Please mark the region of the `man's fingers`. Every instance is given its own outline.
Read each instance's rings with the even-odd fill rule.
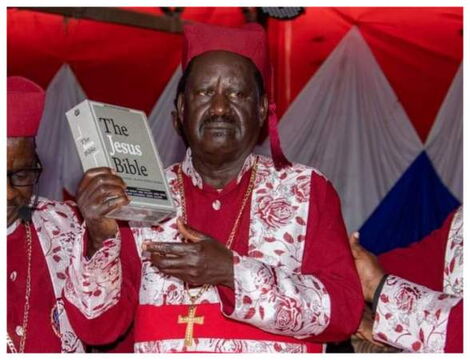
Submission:
[[[101,216],[106,214],[118,207],[127,205],[130,201],[130,199],[127,195],[122,187],[118,185],[110,184],[101,185],[95,188],[90,183],[90,187],[86,189],[77,199],[77,202],[84,216],[87,217],[94,215]]]
[[[106,215],[110,213],[114,210],[118,209],[129,204],[130,200],[126,197],[118,196],[120,197],[114,197],[106,200],[103,206],[101,206],[105,209],[101,212],[102,215]]]
[[[364,250],[360,244],[359,241],[359,236],[360,238],[359,232],[354,232],[354,233],[350,235],[349,241],[352,254],[353,254],[354,258],[356,258],[361,255],[364,251]]]
[[[359,239],[360,235],[359,232],[356,231],[350,235],[349,241],[351,246],[355,245],[359,245]]]
[[[102,175],[116,175],[116,174],[115,170],[107,167],[96,167],[98,168],[93,168],[86,171],[83,177],[78,186],[78,192],[82,191],[82,189],[88,185],[95,177]]]
[[[173,255],[178,256],[183,256],[188,254],[194,252],[194,248],[189,244],[179,243],[157,242],[145,241],[142,246],[144,251],[147,251],[151,253],[155,253],[159,254],[163,256]]]
[[[151,260],[153,265],[157,266],[161,271],[166,272],[169,270],[178,270],[180,271],[186,267],[187,267],[187,262],[185,258],[177,257],[172,257],[162,256],[161,254],[157,253],[152,253],[151,256]]]
[[[181,218],[177,218],[177,226],[179,231],[185,239],[186,239],[194,243],[202,241],[207,239],[207,237],[203,234],[199,232],[183,222]]]
[[[89,182],[87,186],[83,188],[81,192],[79,192],[77,197],[77,201],[79,205],[93,203],[95,206],[101,202],[107,201],[117,197],[121,196],[125,198],[129,198],[125,191],[126,187],[123,181],[119,177],[112,175],[108,175],[106,176],[102,176],[96,177]]]

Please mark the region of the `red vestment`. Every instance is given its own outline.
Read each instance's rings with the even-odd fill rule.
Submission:
[[[180,279],[164,276],[140,254],[142,240],[181,241],[173,218],[160,226],[146,227],[135,223],[121,228],[120,239],[111,239],[89,260],[79,259],[71,266],[65,294],[67,311],[76,331],[86,342],[98,344],[112,341],[124,331],[135,317],[135,352],[177,352],[181,351],[226,352],[268,352],[272,351],[297,352],[320,352],[326,341],[339,341],[347,338],[357,329],[363,307],[360,285],[351,254],[336,192],[326,178],[312,169],[298,165],[286,170],[276,171],[270,159],[260,157],[254,189],[242,218],[233,247],[235,290],[218,286],[209,290],[201,297],[196,316],[205,316],[204,324],[194,324],[194,347],[183,346],[186,324],[178,324],[178,315],[187,315],[188,302]],[[249,157],[239,176],[219,191],[205,184],[195,172],[189,154],[183,163],[184,187],[189,225],[225,243],[238,213],[250,179],[254,157]],[[179,165],[167,169],[167,177],[180,215],[176,173]],[[101,287],[92,283],[99,273],[102,280]]]
[[[61,341],[55,334],[52,327],[51,314],[56,302],[47,265],[34,227],[30,225],[32,237],[31,287],[30,306],[27,329],[27,336],[25,344],[25,352],[47,353],[56,352],[61,352]],[[27,269],[27,253],[25,225],[19,224],[16,229],[7,238],[7,331],[18,351],[21,337],[17,333],[17,326],[23,326],[24,306],[25,302]]]

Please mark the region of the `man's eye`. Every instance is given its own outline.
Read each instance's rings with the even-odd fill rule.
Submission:
[[[243,92],[239,91],[233,91],[229,93],[229,96],[234,99],[244,98],[245,96]]]
[[[18,180],[22,180],[28,178],[30,175],[31,174],[27,171],[19,171],[14,174],[14,175]]]
[[[214,93],[215,92],[211,89],[201,89],[197,91],[197,94],[201,96],[212,96]]]

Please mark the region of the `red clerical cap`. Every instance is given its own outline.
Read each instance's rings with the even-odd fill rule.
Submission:
[[[272,156],[276,169],[280,169],[290,165],[290,163],[283,154],[277,129],[277,123],[276,108],[269,90],[270,86],[271,65],[269,61],[268,55],[266,34],[263,28],[258,24],[251,23],[245,25],[240,28],[230,28],[204,24],[188,24],[184,26],[184,39],[182,64],[184,70],[192,58],[208,51],[219,50],[229,51],[250,58],[257,67],[263,77],[269,98],[269,117],[268,122]]]
[[[7,78],[7,137],[32,137],[36,136],[40,121],[43,112],[45,100],[45,94],[43,89],[33,82],[23,77],[17,76],[12,76]]]

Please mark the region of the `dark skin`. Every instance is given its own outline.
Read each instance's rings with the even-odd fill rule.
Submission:
[[[194,59],[184,93],[178,94],[176,112],[172,114],[174,126],[178,133],[184,136],[192,152],[193,164],[205,183],[217,188],[222,188],[237,176],[247,157],[252,151],[257,141],[262,126],[267,116],[267,96],[259,94],[255,78],[255,68],[253,63],[244,57],[226,51],[211,51],[203,54]],[[153,264],[164,274],[176,277],[192,285],[211,284],[234,288],[233,263],[233,253],[219,241],[189,226],[177,219],[178,230],[186,241],[182,243],[170,243],[145,241],[143,246],[145,250],[151,253],[150,258]],[[126,204],[124,187],[108,169],[95,169],[87,172],[80,186],[78,196],[80,208],[88,224],[93,244],[89,251],[89,256],[102,246],[102,241],[114,235],[118,229],[116,221],[102,217],[112,209]],[[97,184],[89,190],[96,177],[103,183],[108,184],[105,196],[96,195],[101,185]],[[104,200],[108,197],[116,198],[111,205]],[[87,201],[82,200],[83,192],[87,194]]]
[[[9,137],[7,140],[7,171],[15,171],[20,169],[36,167],[37,162],[37,156],[35,150],[34,138],[30,137]],[[7,226],[9,226],[15,222],[19,217],[19,210],[20,208],[29,204],[33,191],[33,186],[19,187],[11,186],[7,180]]]
[[[350,245],[355,264],[361,283],[364,300],[370,304],[373,300],[374,294],[382,278],[385,274],[376,257],[365,249],[359,244],[359,233],[355,233],[350,236]],[[384,345],[378,342],[373,339],[372,330],[374,320],[372,312],[367,310],[366,308],[359,327],[355,335],[361,339],[368,341],[378,346],[383,347]]]

